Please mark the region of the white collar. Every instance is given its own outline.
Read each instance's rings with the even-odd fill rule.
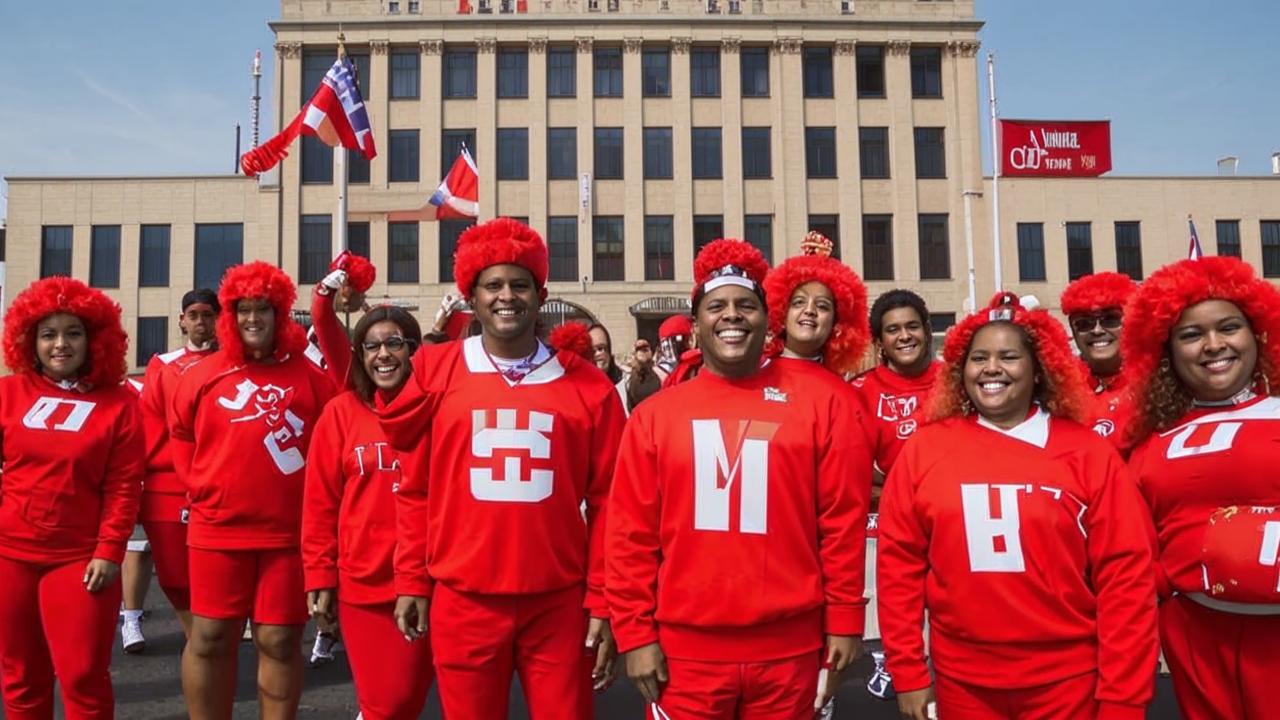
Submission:
[[[979,414],[978,421],[979,425],[1003,434],[1013,439],[1022,441],[1042,449],[1047,446],[1049,434],[1049,415],[1042,406],[1037,405],[1035,413],[1021,423],[1009,429],[1002,428],[988,421]]]
[[[474,335],[463,340],[463,355],[469,371],[473,373],[496,373],[506,381],[508,385],[513,387],[518,384],[527,385],[545,384],[565,376],[565,371],[558,358],[553,353],[552,358],[540,366],[517,382],[512,381],[498,371],[482,344],[481,335]]]

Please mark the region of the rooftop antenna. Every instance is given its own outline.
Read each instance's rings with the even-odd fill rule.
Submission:
[[[253,79],[253,94],[251,98],[251,148],[258,148],[260,136],[260,85],[262,73],[261,68],[261,50],[256,50],[251,69],[251,75]]]

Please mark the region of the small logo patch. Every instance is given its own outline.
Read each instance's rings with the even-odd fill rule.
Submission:
[[[784,404],[788,402],[788,398],[787,393],[783,392],[777,388],[771,387],[766,387],[764,390],[764,400],[773,402],[784,403]]]

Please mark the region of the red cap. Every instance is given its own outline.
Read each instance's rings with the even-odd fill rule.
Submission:
[[[769,270],[768,262],[759,250],[747,242],[736,239],[718,239],[709,243],[700,250],[694,262],[694,288],[691,299],[695,308],[703,295],[725,285],[737,285],[751,290],[763,299],[764,293],[762,285]]]
[[[541,236],[528,225],[509,218],[498,218],[470,227],[459,237],[454,255],[454,272],[457,286],[464,297],[471,297],[478,275],[485,269],[494,265],[513,264],[530,271],[538,288],[545,286],[549,271],[548,249]]]
[[[670,338],[679,336],[688,337],[692,335],[692,319],[687,315],[675,315],[668,318],[662,322],[659,328],[658,333],[659,340],[664,340]]]

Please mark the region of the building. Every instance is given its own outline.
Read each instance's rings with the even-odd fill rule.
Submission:
[[[334,60],[339,24],[359,74],[380,155],[373,162],[349,161],[349,245],[373,258],[381,274],[371,294],[419,306],[426,317],[451,287],[451,255],[461,222],[387,222],[387,212],[421,206],[465,141],[479,162],[481,217],[504,215],[525,219],[546,236],[551,252],[551,317],[597,319],[611,328],[619,355],[637,334],[652,336],[662,319],[687,307],[695,249],[716,236],[742,237],[778,261],[796,252],[806,230],[818,229],[836,241],[840,256],[866,279],[872,295],[900,285],[917,289],[936,312],[939,330],[965,311],[968,295],[966,238],[973,238],[979,303],[992,292],[990,182],[981,175],[977,20],[970,0],[591,0],[282,0],[274,57],[276,122],[290,119]],[[177,344],[177,300],[192,285],[214,285],[225,265],[254,257],[279,263],[305,286],[321,278],[334,251],[334,152],[305,137],[276,171],[262,178],[9,178],[10,285],[19,289],[43,274],[68,271],[108,290],[123,306],[140,367],[151,352]],[[1185,253],[1185,214],[1194,212],[1208,253],[1223,245],[1280,278],[1280,180],[1273,178],[1001,180],[1004,283],[1053,305],[1066,280],[1088,267],[1146,272]]]

